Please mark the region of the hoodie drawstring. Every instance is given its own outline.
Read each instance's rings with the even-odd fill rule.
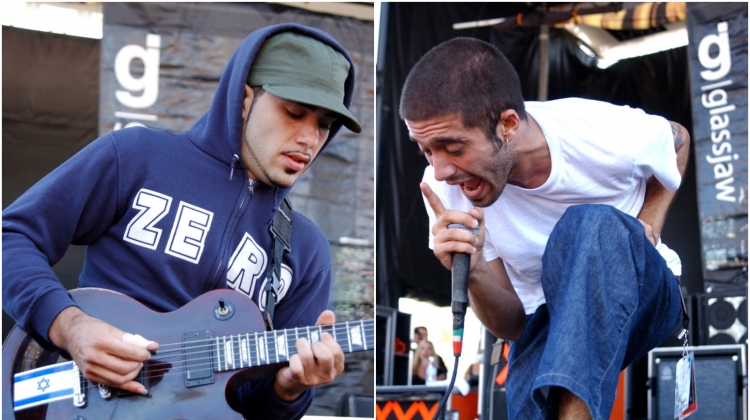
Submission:
[[[233,176],[233,172],[235,167],[236,162],[240,161],[238,155],[234,154],[232,158],[230,172],[230,176],[229,180],[232,180]]]

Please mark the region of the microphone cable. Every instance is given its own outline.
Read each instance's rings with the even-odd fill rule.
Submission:
[[[452,268],[452,305],[451,305],[453,316],[453,346],[455,359],[452,377],[449,385],[438,407],[438,409],[433,420],[441,419],[440,415],[444,410],[445,406],[454,386],[458,369],[458,364],[462,351],[462,347],[464,322],[468,301],[468,279],[470,267],[470,254],[458,253],[453,255]],[[459,228],[472,232],[475,236],[479,228],[471,229],[461,224],[449,224],[447,228]]]
[[[454,366],[450,383],[443,397],[440,402],[437,410],[434,417],[433,416],[433,420],[437,420],[442,418],[441,414],[444,410],[445,406],[454,386],[458,369],[458,364],[460,355],[456,355],[455,358]]]

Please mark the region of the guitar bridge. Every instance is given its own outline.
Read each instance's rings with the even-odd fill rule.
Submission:
[[[202,331],[188,332],[183,334],[183,360],[185,368],[185,387],[191,387],[212,384],[215,382],[213,365],[213,350],[211,340],[212,337],[210,331],[206,330]]]
[[[73,406],[80,408],[86,406],[86,392],[85,394],[86,386],[86,379],[81,373],[77,365],[73,362],[73,367],[71,375],[73,376]]]

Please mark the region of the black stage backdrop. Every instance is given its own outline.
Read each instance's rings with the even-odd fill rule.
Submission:
[[[398,308],[399,297],[415,297],[443,306],[450,305],[450,273],[442,267],[427,246],[428,222],[418,185],[427,162],[409,138],[406,128],[398,115],[400,92],[408,72],[420,57],[440,42],[459,36],[473,36],[492,43],[508,56],[520,75],[524,97],[528,100],[537,100],[538,51],[538,28],[522,28],[507,30],[484,28],[457,31],[451,28],[454,23],[511,16],[521,12],[534,12],[533,6],[528,3],[389,3],[383,5],[383,19],[388,25],[381,37],[378,70],[378,93],[382,106],[380,110],[377,145],[377,304]],[[687,47],[622,61],[605,70],[600,69],[580,50],[574,37],[562,29],[549,28],[549,100],[575,96],[637,107],[679,123],[692,131],[687,54]],[[691,157],[683,184],[672,207],[662,235],[665,242],[681,256],[683,267],[683,284],[691,294],[703,289],[694,161]],[[660,30],[648,31],[617,31],[614,35],[622,40]]]
[[[20,29],[2,26],[3,79],[2,140],[2,208],[6,207],[46,174],[61,164],[97,137],[97,119],[99,87],[100,40],[95,40]],[[76,287],[84,256],[85,247],[71,246],[61,261],[52,268],[68,290]],[[3,311],[3,340],[15,322]]]

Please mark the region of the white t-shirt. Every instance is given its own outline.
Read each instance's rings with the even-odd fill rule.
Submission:
[[[608,204],[636,218],[643,204],[647,178],[653,175],[669,190],[676,190],[681,183],[671,126],[665,118],[646,114],[642,110],[595,101],[573,98],[544,102],[525,102],[526,111],[540,126],[545,136],[551,155],[551,175],[541,187],[527,190],[507,183],[501,196],[493,205],[484,209],[486,233],[483,252],[487,262],[502,257],[506,271],[528,315],[532,313],[545,301],[541,283],[542,264],[541,258],[552,229],[568,207],[577,204]],[[441,199],[446,208],[467,211],[474,206],[463,194],[460,186],[453,186],[435,180],[433,167],[428,165],[423,178]],[[659,241],[657,248],[675,274],[680,276],[681,264],[676,253]],[[432,226],[436,220],[431,208],[425,202]],[[434,246],[431,232],[429,246]]]

